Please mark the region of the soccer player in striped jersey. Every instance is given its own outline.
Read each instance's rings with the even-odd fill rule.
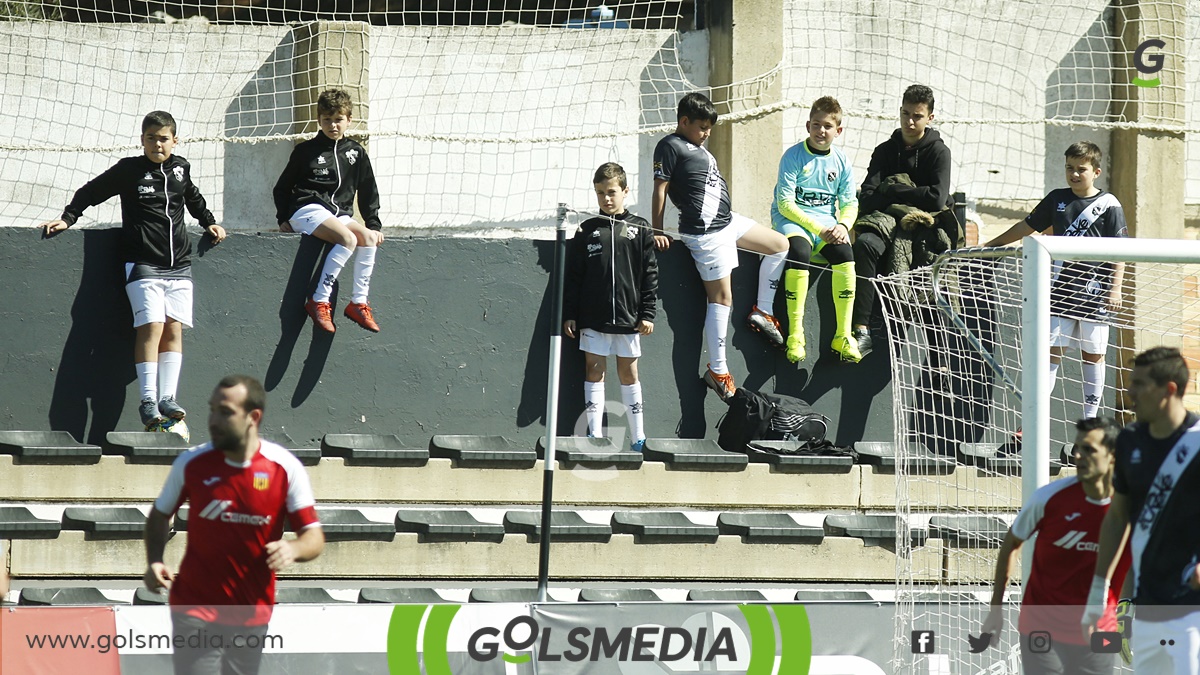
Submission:
[[[837,326],[832,348],[844,362],[857,363],[863,358],[851,330],[851,316],[854,305],[856,276],[849,234],[857,217],[858,209],[850,162],[833,144],[842,131],[842,110],[836,98],[825,96],[813,102],[806,126],[808,138],[787,150],[781,159],[771,212],[773,228],[788,238],[789,252],[783,277],[788,316],[787,358],[795,364],[806,357],[803,320],[809,275],[808,267],[814,256],[831,265],[833,271],[832,290]]]
[[[991,635],[997,645],[1003,625],[1003,598],[1013,567],[1019,565],[1020,548],[1037,533],[1030,576],[1026,583],[1018,627],[1025,675],[1097,675],[1111,673],[1115,662],[1111,653],[1094,653],[1077,628],[1090,589],[1088,574],[1094,569],[1099,546],[1100,526],[1111,504],[1114,451],[1120,428],[1111,418],[1090,418],[1077,421],[1077,432],[1072,452],[1077,475],[1051,482],[1037,490],[1021,510],[1002,543],[997,560],[991,609],[980,631]],[[1110,592],[1100,622],[1101,630],[1114,631],[1118,596]],[[1050,633],[1049,650],[1030,649],[1030,635],[1037,633]],[[1114,589],[1120,588],[1131,562],[1128,553],[1120,561],[1114,577]]]
[[[677,130],[659,141],[653,154],[654,186],[651,218],[658,250],[666,250],[671,240],[664,232],[665,205],[668,198],[679,210],[679,236],[691,253],[705,288],[708,304],[704,329],[710,361],[703,381],[727,402],[737,388],[726,363],[726,341],[732,301],[731,273],[738,265],[738,247],[764,255],[759,272],[757,301],[747,319],[747,324],[780,350],[785,346],[779,323],[772,314],[775,294],[788,248],[787,239],[780,234],[732,211],[728,188],[713,156],[704,146],[717,119],[717,113],[711,101],[700,93],[689,93],[677,104]]]

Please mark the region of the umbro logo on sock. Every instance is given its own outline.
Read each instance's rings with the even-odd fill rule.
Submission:
[[[1087,395],[1085,401],[1089,404],[1100,404],[1100,397],[1096,395]]]
[[[643,403],[637,402],[630,406],[630,410],[632,414],[642,414],[643,410]]]
[[[778,287],[779,280],[777,279],[773,279],[775,280],[770,280],[770,288],[773,290],[777,289]]]
[[[593,412],[598,409],[598,404],[593,401],[587,401],[585,404],[585,412]]]
[[[334,284],[335,278],[333,274],[326,274],[323,279],[322,282],[323,285],[330,287]]]
[[[854,298],[854,291],[850,289],[845,289],[840,291],[838,297],[842,299],[850,299]]]

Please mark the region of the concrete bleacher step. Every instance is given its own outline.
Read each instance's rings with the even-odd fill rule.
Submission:
[[[192,445],[176,434],[148,431],[111,431],[106,434],[103,448],[105,453],[125,456],[130,463],[169,464],[173,463],[176,457]]]
[[[69,507],[64,510],[61,526],[63,530],[80,530],[86,533],[88,539],[95,540],[133,539],[140,540],[143,536],[146,517],[139,509],[131,507]]]
[[[320,447],[303,447],[291,438],[288,434],[281,432],[272,432],[274,433],[260,435],[261,437],[276,443],[287,449],[300,460],[303,465],[308,466],[313,466],[318,465],[322,457],[322,451]]]
[[[749,460],[745,454],[728,452],[720,448],[713,439],[647,438],[643,453],[646,460],[665,462],[670,469],[677,470],[722,471],[740,471],[745,469]]]
[[[420,542],[499,542],[504,539],[505,527],[501,525],[480,522],[468,511],[460,509],[416,509],[412,510],[401,510],[397,513],[395,527],[398,532],[415,532],[418,536]]]
[[[276,588],[276,604],[342,604],[343,601],[335,599],[326,589],[318,587],[300,587],[282,586]]]
[[[999,445],[994,443],[964,443],[959,446],[957,457],[959,463],[968,466],[972,466],[989,473],[1010,476],[1021,476],[1022,470],[1022,459],[1019,453],[1019,449],[1010,444]],[[1049,462],[1049,471],[1051,476],[1059,476],[1065,464],[1056,458]]]
[[[430,442],[429,452],[431,457],[447,458],[452,460],[454,466],[465,468],[525,469],[533,468],[537,462],[537,454],[535,449],[521,447],[506,437],[500,436],[465,435],[434,435]]]
[[[169,596],[166,592],[154,592],[142,586],[135,589],[132,600],[132,605],[164,605],[168,604]]]
[[[612,528],[614,533],[633,534],[635,543],[662,543],[666,544],[703,543],[715,543],[720,533],[719,529],[713,526],[695,524],[683,512],[664,512],[660,511],[648,512],[618,511],[612,515]]]
[[[663,599],[651,589],[643,588],[582,588],[577,599],[582,602],[605,602],[609,603],[628,602],[659,602]]]
[[[551,542],[592,542],[605,543],[611,539],[613,532],[611,525],[588,523],[577,512],[556,510],[551,513]],[[525,534],[530,542],[540,542],[541,524],[541,513],[537,511],[507,511],[504,517],[504,528],[507,533]]]
[[[583,466],[598,466],[634,470],[640,467],[644,459],[642,453],[635,452],[623,444],[620,446],[611,438],[565,437],[555,437],[555,453],[558,460],[566,466],[578,465]],[[546,450],[544,437],[539,437],[535,448],[538,459],[544,459]]]
[[[522,588],[476,588],[471,590],[469,597],[469,602],[476,603],[526,603],[538,601],[538,593],[536,588],[532,587]]]
[[[794,599],[799,602],[829,602],[833,603],[850,602],[876,602],[870,592],[863,590],[847,590],[803,589],[796,592]]]
[[[824,530],[828,536],[842,536],[860,538],[869,546],[882,546],[886,548],[894,548],[897,535],[898,517],[889,515],[835,514],[827,517],[824,522]],[[923,546],[930,535],[930,531],[920,527],[910,527],[910,538],[913,547]]]
[[[765,452],[749,446],[746,452],[749,462],[769,464],[774,470],[784,473],[834,474],[848,474],[854,467],[854,459],[850,456],[830,456],[787,454],[787,451],[794,449],[798,443],[794,441],[754,441],[754,445],[776,450],[780,452]]]
[[[56,520],[43,519],[35,517],[27,507],[19,506],[0,506],[0,539],[53,539],[58,537],[61,529],[61,523]]]
[[[380,466],[424,466],[430,458],[430,449],[407,447],[396,435],[368,434],[327,434],[322,438],[321,451],[324,456],[345,458],[347,465]]]
[[[17,604],[27,606],[82,606],[107,605],[118,604],[106,597],[100,590],[90,587],[72,587],[50,588],[35,587],[22,589]]]
[[[433,588],[362,588],[359,593],[358,602],[362,604],[440,604],[448,601]]]
[[[950,546],[958,548],[999,548],[1008,530],[1008,525],[1001,519],[991,516],[961,515],[936,515],[929,518],[930,534],[943,540]]]
[[[318,513],[326,542],[355,541],[377,541],[390,542],[394,540],[396,533],[396,527],[394,522],[383,523],[370,520],[361,511],[354,509],[320,509]]]
[[[749,589],[693,589],[688,592],[687,601],[710,602],[765,602],[766,598],[760,591]]]
[[[9,454],[24,464],[97,464],[100,460],[102,450],[99,446],[77,442],[68,431],[0,431],[0,454]]]
[[[911,475],[945,475],[954,473],[957,465],[954,459],[938,456],[922,448],[916,448],[906,462],[906,472]],[[854,443],[854,450],[859,454],[861,462],[872,466],[881,471],[892,473],[896,471],[897,455],[895,444],[888,442],[867,442],[862,441]]]
[[[791,516],[784,513],[723,513],[718,516],[717,527],[721,534],[739,535],[744,543],[783,543],[820,545],[826,533],[823,528],[799,525]]]

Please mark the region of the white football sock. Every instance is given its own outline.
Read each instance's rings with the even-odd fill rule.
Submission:
[[[588,427],[588,434],[598,438],[603,436],[603,422],[605,403],[605,381],[592,382],[584,381],[585,411]]]
[[[182,362],[182,352],[160,352],[158,356],[158,371],[159,397],[176,397]]]
[[[767,314],[774,315],[774,303],[776,292],[782,272],[782,267],[786,259],[787,251],[764,256],[760,264],[757,303],[758,309]]]
[[[312,299],[317,302],[329,302],[335,281],[352,254],[352,250],[336,243],[329,253],[322,270],[321,275]]]
[[[709,356],[709,367],[715,374],[728,374],[725,348],[731,307],[716,303],[708,303],[704,328]]]
[[[1084,403],[1083,414],[1085,418],[1092,418],[1097,416],[1102,400],[1105,375],[1105,361],[1096,363],[1082,362]]]
[[[354,286],[352,302],[363,304],[367,303],[370,281],[376,257],[377,247],[358,246],[356,252],[354,270]]]
[[[635,383],[631,385],[621,385],[621,391],[622,399],[627,409],[630,434],[630,443],[636,442],[645,438],[642,393],[640,383]]]
[[[158,362],[142,362],[135,364],[135,369],[140,387],[142,400],[151,399],[158,402],[157,389]]]

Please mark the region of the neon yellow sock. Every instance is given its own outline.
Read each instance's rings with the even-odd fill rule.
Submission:
[[[832,280],[832,290],[837,328],[836,336],[851,336],[851,321],[855,298],[856,275],[855,270],[855,263],[851,261],[832,266],[833,275]]]
[[[796,336],[799,340],[800,344],[804,344],[803,319],[809,281],[809,271],[805,269],[787,269],[784,273],[784,283],[786,303],[788,315],[788,324],[789,336]]]

